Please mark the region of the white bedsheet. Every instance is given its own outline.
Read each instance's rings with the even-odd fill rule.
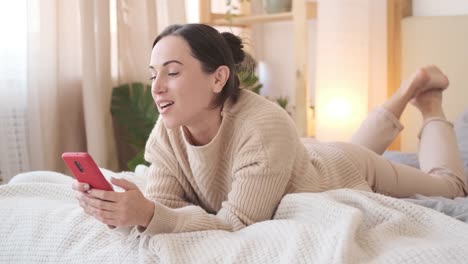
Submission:
[[[338,190],[321,193],[293,194],[284,197],[273,220],[254,224],[238,232],[210,231],[138,237],[134,231],[128,238],[111,233],[103,224],[84,214],[75,199],[69,184],[51,183],[18,183],[0,186],[0,263],[210,263],[466,263],[468,258],[468,225],[432,210],[400,200],[377,194],[348,190]]]

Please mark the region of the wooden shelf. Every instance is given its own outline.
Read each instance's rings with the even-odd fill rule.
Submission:
[[[317,19],[317,3],[306,0],[292,0],[292,8],[291,12],[278,13],[272,14],[251,14],[251,1],[243,1],[239,8],[242,15],[233,16],[230,22],[224,13],[211,13],[211,2],[215,0],[200,0],[200,22],[214,26],[238,27],[242,27],[244,31],[249,32],[253,24],[258,24],[285,21],[291,21],[293,25],[293,36],[295,56],[295,82],[296,100],[294,120],[297,126],[298,132],[301,136],[310,136],[314,134],[312,115],[309,104],[309,72],[308,53],[310,48],[307,41],[308,35],[308,19]]]
[[[284,21],[292,21],[294,17],[292,12],[283,12],[285,13],[265,14],[259,15],[237,16],[233,16],[231,22],[226,19],[224,14],[216,13],[212,14],[213,21],[209,24],[216,26],[228,26],[247,27],[254,24]],[[307,5],[307,19],[316,19],[317,13],[317,4],[310,1]]]

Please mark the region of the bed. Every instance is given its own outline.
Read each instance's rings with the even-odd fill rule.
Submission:
[[[377,194],[346,189],[335,190],[322,193],[305,193],[286,195],[281,202],[273,220],[257,223],[237,232],[209,231],[175,234],[163,234],[151,237],[143,236],[133,231],[126,237],[112,232],[99,222],[83,213],[76,200],[70,186],[73,178],[53,172],[39,171],[17,175],[8,185],[0,185],[0,263],[246,263],[466,263],[468,250],[468,197],[451,200],[435,197],[416,196],[409,199],[397,199]],[[459,115],[456,124],[458,141],[468,168],[468,115],[466,111],[464,116]],[[114,173],[102,168],[105,177],[123,177],[135,182],[141,189],[145,186],[144,174],[147,167],[141,165],[133,172]],[[416,155],[410,152],[391,151],[384,154],[390,159],[418,167]],[[398,15],[399,20],[404,9],[398,9]],[[400,151],[403,140],[398,143]]]
[[[424,207],[406,201],[368,192],[345,189],[334,190],[321,193],[303,193],[287,195],[283,198],[272,220],[260,222],[236,232],[231,232],[215,230],[175,234],[162,234],[154,236],[140,236],[134,229],[127,237],[110,231],[101,223],[85,214],[78,205],[70,186],[72,178],[52,172],[37,171],[18,175],[7,186],[0,186],[0,263],[465,263],[468,255],[468,225],[454,218]],[[122,177],[134,181],[141,189],[146,184],[143,177],[146,166],[140,165],[135,172],[115,173],[102,169],[105,176]]]

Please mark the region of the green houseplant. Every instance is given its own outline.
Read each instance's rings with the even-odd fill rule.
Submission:
[[[245,53],[245,58],[237,70],[241,88],[250,90],[260,95],[260,91],[263,86],[259,81],[259,79],[255,72],[257,66],[257,62],[249,53]],[[281,107],[287,111],[287,107],[290,99],[286,96],[282,96],[274,99],[274,101]]]
[[[230,0],[226,0],[225,3],[226,7],[225,16],[225,20],[229,22],[229,24],[232,24],[232,18],[238,15],[236,13],[238,9],[239,11],[239,7],[240,6],[236,5],[235,1]],[[250,2],[250,0],[238,0],[238,3],[236,4],[240,4],[245,1]]]
[[[241,64],[237,68],[237,73],[239,80],[240,84],[240,88],[245,89],[247,89],[259,94],[261,89],[263,86],[259,81],[259,79],[255,72],[255,71],[257,64],[256,60],[248,53],[246,51],[245,56],[245,57]]]
[[[116,121],[118,126],[124,130],[123,140],[133,148],[137,152],[136,156],[126,163],[127,169],[133,171],[138,164],[148,164],[144,159],[144,151],[146,142],[151,131],[159,115],[159,113],[151,95],[151,85],[145,85],[142,83],[136,82],[129,84],[124,84],[114,88],[112,93],[111,110],[112,115]]]

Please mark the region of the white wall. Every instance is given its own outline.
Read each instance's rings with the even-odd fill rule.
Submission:
[[[436,16],[459,15],[464,15],[468,14],[468,0],[413,0],[413,16]]]

